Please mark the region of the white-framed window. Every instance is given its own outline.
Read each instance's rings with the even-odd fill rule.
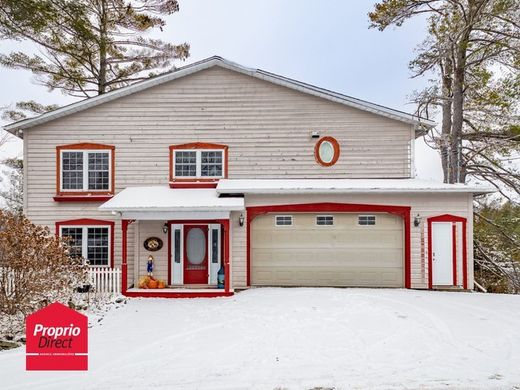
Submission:
[[[223,178],[225,170],[224,151],[223,149],[205,149],[195,150],[191,149],[187,150],[180,149],[173,152],[173,174],[174,178]]]
[[[376,225],[376,216],[374,215],[359,215],[358,218],[358,225],[363,226],[371,226]]]
[[[293,219],[292,215],[276,215],[275,218],[275,226],[292,226],[293,224]]]
[[[60,163],[61,167],[60,178],[60,191],[94,192],[99,191],[108,192],[112,191],[111,184],[112,171],[111,162],[112,158],[111,154],[112,150],[77,150],[65,149],[60,151]]]
[[[334,217],[331,215],[317,215],[316,218],[316,225],[321,226],[330,226],[334,225]]]
[[[71,254],[73,257],[84,258],[91,267],[108,267],[111,263],[110,254],[111,256],[111,226],[74,226],[68,225],[60,227],[60,236],[69,238],[69,244],[71,247]]]

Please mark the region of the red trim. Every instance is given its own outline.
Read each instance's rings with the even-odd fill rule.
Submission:
[[[340,156],[340,146],[338,142],[335,138],[329,136],[321,138],[315,145],[314,152],[314,154],[315,158],[318,163],[323,166],[328,167],[334,165],[338,160]],[[334,150],[334,154],[333,159],[329,162],[324,162],[321,158],[319,154],[319,149],[321,145],[324,142],[330,142],[332,145]]]
[[[188,289],[186,292],[170,292],[159,291],[141,292],[137,292],[127,291],[122,294],[128,297],[156,298],[205,298],[228,297],[233,296],[235,292],[218,291],[220,292],[191,292],[190,293]]]
[[[433,266],[432,243],[432,222],[443,222],[462,223],[462,260],[463,288],[467,290],[467,220],[466,218],[449,214],[442,214],[444,215],[435,216],[427,218],[428,228],[428,285],[429,289],[433,289]],[[453,240],[454,266],[454,286],[456,286],[456,242]]]
[[[373,205],[369,204],[320,203],[311,203],[309,204],[277,205],[265,206],[247,207],[247,227],[246,236],[247,258],[247,286],[251,286],[251,224],[255,217],[259,215],[276,212],[313,212],[385,212],[400,216],[403,220],[404,226],[404,241],[405,247],[404,254],[405,288],[411,288],[411,241],[410,237],[411,231],[410,207],[406,206]]]
[[[433,269],[432,252],[432,226],[430,221],[428,219],[428,229],[427,233],[428,239],[428,289],[432,289],[433,284],[432,267]]]
[[[452,253],[453,273],[452,271],[453,277],[453,285],[456,286],[457,284],[457,244],[456,223],[452,224]]]
[[[128,284],[128,277],[127,254],[127,234],[128,226],[136,220],[128,220],[122,219],[121,221],[122,235],[122,286],[121,290],[123,295],[126,295]]]
[[[462,252],[463,258],[462,256],[463,265],[462,263],[463,269],[463,288],[466,289],[468,288],[467,281],[467,274],[468,270],[467,261],[467,221],[465,220],[463,221],[462,222],[462,237],[463,241]]]
[[[56,202],[104,202],[109,200],[114,197],[112,196],[114,195],[79,195],[73,196],[59,195],[52,198]]]
[[[173,172],[173,156],[174,150],[180,150],[193,149],[197,150],[202,149],[220,149],[224,151],[224,174],[222,178],[227,178],[228,176],[228,145],[199,142],[194,143],[189,143],[169,146],[169,175],[170,187],[174,188],[174,186],[178,188],[214,188],[215,187],[195,186],[196,183],[217,183],[221,178],[175,178]],[[184,187],[180,187],[176,182],[187,183]]]
[[[230,293],[230,261],[229,256],[230,250],[230,223],[229,219],[227,220],[222,220],[220,221],[224,235],[223,246],[221,253],[223,253],[224,269],[225,274],[225,278],[224,287],[225,293]]]
[[[113,195],[115,187],[115,146],[111,145],[98,144],[94,143],[79,143],[75,144],[61,145],[56,146],[56,191],[57,197],[54,198],[55,201],[72,201],[70,200],[57,200],[56,198],[63,195],[77,196],[84,195]],[[111,191],[61,191],[61,150],[111,150]],[[89,200],[80,200],[84,202]]]
[[[115,222],[113,221],[100,220],[96,219],[83,218],[79,219],[60,221],[55,222],[55,232],[56,236],[60,236],[60,228],[63,226],[91,226],[95,225],[102,226],[110,226],[110,268],[114,268],[114,232]]]
[[[168,227],[168,236],[167,251],[168,265],[168,278],[167,276],[168,285],[172,284],[171,278],[172,264],[172,245],[171,241],[172,233],[172,225],[171,221],[167,221],[169,222],[166,222]]]
[[[184,189],[189,188],[216,188],[218,183],[212,179],[211,182],[201,182],[203,181],[193,182],[195,181],[184,182],[180,180],[177,180],[169,183],[170,188]]]

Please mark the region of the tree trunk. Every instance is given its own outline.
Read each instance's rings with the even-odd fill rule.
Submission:
[[[453,85],[452,77],[453,65],[450,57],[446,56],[444,64],[441,68],[442,74],[442,96],[443,100],[442,105],[442,128],[440,149],[442,166],[444,178],[444,182],[446,183],[450,182],[450,150],[449,145],[452,126],[452,83]]]
[[[453,112],[452,131],[450,143],[450,183],[460,183],[461,159],[460,153],[461,151],[462,129],[463,123],[464,87],[464,71],[459,64],[462,58],[458,58],[457,65],[454,72],[453,99]]]
[[[451,170],[450,179],[450,183],[464,183],[466,174],[465,166],[462,156],[462,142],[463,130],[464,108],[465,76],[467,64],[467,52],[471,33],[482,9],[487,0],[468,0],[468,10],[461,36],[455,48],[453,91],[453,103],[452,136],[450,144],[451,151],[450,155],[451,159],[450,164]]]
[[[100,19],[100,23],[99,28],[100,32],[99,49],[99,61],[98,84],[98,96],[106,92],[107,62],[107,24],[106,1],[104,0],[101,1]]]

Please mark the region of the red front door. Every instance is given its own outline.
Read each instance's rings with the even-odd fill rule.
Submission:
[[[184,225],[184,284],[208,284],[208,229],[208,225]]]

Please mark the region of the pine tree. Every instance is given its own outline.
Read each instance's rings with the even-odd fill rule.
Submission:
[[[162,17],[180,11],[177,0],[0,0],[0,37],[28,41],[36,44],[42,54],[30,54],[20,51],[0,55],[0,64],[13,69],[30,70],[36,77],[36,81],[50,90],[57,89],[70,96],[86,98],[104,93],[152,76],[172,68],[174,61],[186,59],[189,55],[189,47],[188,43],[174,44],[155,39],[145,37],[146,33],[157,29],[162,30],[166,22]],[[19,119],[25,115],[19,112],[10,115],[11,119]],[[31,102],[24,102],[26,111],[39,113],[31,110]],[[53,107],[38,106],[48,109]]]
[[[441,130],[431,135],[432,144],[440,150],[445,183],[465,182],[468,176],[484,180],[495,186],[506,196],[511,192],[520,195],[520,174],[514,161],[519,157],[515,153],[520,146],[519,100],[520,92],[520,0],[382,0],[369,15],[373,27],[383,30],[392,25],[400,26],[408,19],[424,14],[428,15],[428,36],[419,48],[419,55],[409,64],[415,76],[434,75],[431,86],[415,96],[419,113],[430,117],[439,107],[442,112]]]

